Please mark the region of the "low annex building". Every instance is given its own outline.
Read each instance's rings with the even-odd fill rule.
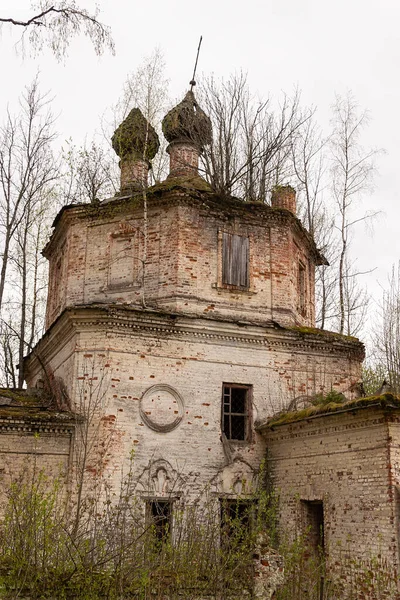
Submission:
[[[281,528],[292,537],[303,531],[308,537],[315,555],[323,548],[328,573],[336,575],[345,581],[353,576],[359,563],[371,566],[387,565],[389,573],[399,562],[400,480],[399,476],[400,400],[391,393],[387,392],[378,396],[305,408],[272,418],[258,428],[265,438],[274,479],[279,490]],[[386,591],[390,595],[388,582]]]
[[[137,494],[149,509],[156,503],[169,503],[168,515],[173,529],[174,502],[191,502],[208,488],[217,500],[250,497],[256,486],[259,467],[268,447],[276,487],[281,490],[282,522],[294,528],[302,503],[321,502],[327,541],[360,533],[350,516],[361,501],[372,522],[360,526],[366,541],[389,519],[386,529],[391,556],[396,555],[394,516],[385,477],[394,477],[395,460],[389,468],[384,438],[392,411],[377,406],[288,423],[269,421],[302,398],[337,390],[355,401],[365,352],[359,340],[315,329],[315,269],[327,262],[296,215],[295,191],[289,186],[274,188],[270,205],[217,196],[197,172],[202,147],[211,141],[211,123],[190,91],[183,101],[165,117],[162,128],[169,143],[170,173],[164,182],[147,187],[148,168],[159,147],[157,134],[135,108],[113,135],[113,146],[120,158],[121,190],[115,197],[99,203],[65,205],[54,220],[54,231],[43,253],[49,262],[49,285],[45,334],[24,362],[28,389],[56,388],[59,408],[69,404],[69,412],[44,410],[54,427],[46,432],[60,447],[60,468],[70,465],[78,424],[70,415],[77,412],[83,420],[92,417],[102,420],[96,434],[107,440],[107,461],[93,455],[92,475],[106,474],[114,489],[118,489],[133,452]],[[3,427],[0,439],[4,461],[16,445],[34,448],[34,427],[20,426],[17,442]],[[367,462],[371,476],[362,480],[363,460]],[[366,448],[361,439],[369,430],[373,433]],[[332,495],[339,485],[343,492],[339,501]],[[366,492],[379,479],[380,491]],[[27,413],[19,416],[22,423],[32,422]]]

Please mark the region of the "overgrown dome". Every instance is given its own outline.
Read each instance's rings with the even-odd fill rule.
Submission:
[[[162,128],[164,135],[168,142],[185,141],[191,141],[201,147],[211,143],[212,139],[212,131],[211,120],[199,106],[192,91],[188,91],[183,101],[166,114],[162,122]]]
[[[111,139],[113,148],[117,154],[122,159],[131,157],[136,159],[152,160],[155,156],[159,148],[159,139],[155,130],[145,118],[139,108],[133,108],[125,119],[115,131]]]

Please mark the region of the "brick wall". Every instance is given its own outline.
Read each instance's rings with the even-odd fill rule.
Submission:
[[[11,482],[16,482],[25,471],[31,473],[34,469],[38,475],[42,470],[48,477],[67,477],[68,469],[70,465],[74,427],[65,425],[62,420],[58,423],[53,419],[48,422],[42,418],[37,421],[28,417],[10,417],[0,418],[0,501],[4,500]]]
[[[280,498],[280,525],[282,530],[291,537],[305,531],[304,506],[317,501],[323,502],[324,533],[328,575],[333,576],[339,572],[349,577],[353,568],[351,560],[359,561],[373,557],[386,560],[389,567],[399,565],[398,540],[398,523],[395,517],[396,510],[391,470],[394,466],[389,458],[392,440],[389,429],[394,426],[387,423],[393,418],[389,418],[378,408],[367,408],[305,420],[264,430],[272,474]],[[396,444],[396,459],[392,462],[398,464]]]
[[[265,450],[263,438],[253,430],[247,442],[232,442],[226,447],[221,439],[221,404],[223,383],[252,385],[251,423],[256,423],[287,407],[289,402],[297,396],[331,389],[348,390],[360,375],[359,345],[343,342],[341,346],[335,337],[332,341],[290,330],[240,325],[208,319],[193,319],[125,308],[86,308],[67,311],[47,333],[35,352],[46,359],[55,375],[62,378],[76,404],[84,398],[85,377],[103,382],[104,392],[101,402],[105,418],[105,432],[112,437],[112,457],[107,466],[113,473],[115,485],[119,485],[122,464],[127,469],[130,452],[135,449],[135,465],[140,473],[150,468],[152,461],[165,460],[176,473],[184,474],[186,493],[197,494],[213,481],[215,491],[232,493],[232,486],[245,475],[249,481],[257,470]],[[165,432],[149,427],[143,417],[158,420],[157,413],[165,416],[167,424],[175,410],[180,420],[175,427]],[[26,362],[28,384],[33,387],[41,376],[41,364],[33,354]],[[154,397],[155,412],[152,417],[152,397],[144,396],[154,385],[171,387],[183,401],[180,407],[163,387]],[[159,404],[157,394],[162,396]]]
[[[230,319],[264,323],[272,319],[284,325],[315,325],[314,272],[316,259],[310,240],[293,215],[287,212],[262,205],[249,205],[238,202],[198,201],[185,191],[175,190],[158,197],[149,195],[148,226],[148,252],[144,271],[143,241],[144,237],[143,210],[140,197],[128,202],[120,201],[110,202],[95,209],[90,205],[66,210],[60,217],[52,240],[45,251],[50,261],[50,292],[47,313],[47,325],[54,321],[66,306],[95,302],[143,304],[168,311],[196,315],[211,314]],[[225,284],[222,279],[222,233],[229,233],[248,238],[250,250],[248,289]],[[303,302],[299,300],[299,264],[304,269]]]

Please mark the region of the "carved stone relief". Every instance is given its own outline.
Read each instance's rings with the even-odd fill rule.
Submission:
[[[257,486],[257,475],[252,467],[244,461],[236,458],[233,462],[223,468],[218,474],[215,482],[219,493],[238,496],[253,494]]]

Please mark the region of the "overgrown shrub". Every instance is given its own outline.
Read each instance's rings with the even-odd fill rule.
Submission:
[[[27,597],[31,599],[46,598],[92,600],[102,598],[111,600],[123,598],[146,599],[173,598],[241,598],[252,595],[254,576],[254,549],[261,528],[269,517],[270,503],[263,492],[245,502],[248,509],[245,522],[230,500],[231,513],[225,513],[221,530],[221,505],[219,500],[204,492],[204,497],[185,506],[178,501],[174,503],[173,530],[161,540],[154,525],[145,518],[142,499],[137,496],[129,473],[122,486],[118,497],[111,499],[105,486],[100,497],[87,495],[83,505],[79,507],[79,521],[76,521],[77,504],[66,497],[61,479],[50,480],[32,465],[9,487],[4,515],[0,525],[0,534],[3,542],[0,548],[0,587],[3,598]],[[238,499],[237,506],[243,507],[243,501]]]

